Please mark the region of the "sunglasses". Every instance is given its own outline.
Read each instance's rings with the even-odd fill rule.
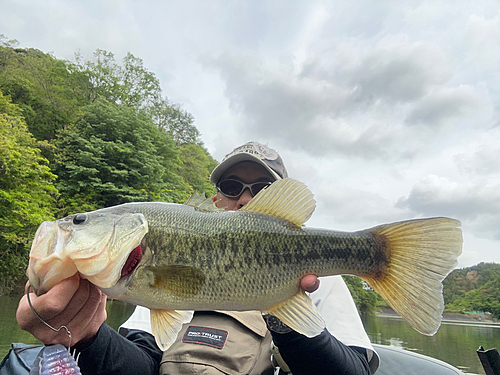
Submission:
[[[242,182],[238,180],[230,179],[219,181],[216,185],[217,190],[227,197],[234,198],[239,197],[243,192],[247,188],[248,188],[252,196],[254,196],[263,189],[271,185],[273,182],[256,182],[251,184],[247,184]]]

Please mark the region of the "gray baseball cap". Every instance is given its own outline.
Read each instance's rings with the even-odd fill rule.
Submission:
[[[257,163],[266,168],[276,180],[279,180],[288,177],[288,175],[282,159],[276,151],[258,142],[249,142],[236,148],[230,153],[226,155],[222,161],[212,172],[210,179],[212,183],[216,184],[227,169],[240,162],[249,161]]]

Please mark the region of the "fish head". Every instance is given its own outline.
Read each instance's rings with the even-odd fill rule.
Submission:
[[[130,272],[131,263],[134,267],[140,259],[140,247],[142,239],[148,231],[148,222],[141,213],[127,213],[115,214],[106,210],[99,210],[93,212],[70,215],[54,222],[44,222],[39,226],[32,244],[28,269],[28,276],[31,284],[38,294],[42,294],[64,279],[69,277],[79,272],[81,276],[101,288],[108,288],[114,285],[124,272]],[[128,258],[133,255],[133,260]]]

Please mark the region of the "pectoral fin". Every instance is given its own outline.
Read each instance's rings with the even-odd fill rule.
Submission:
[[[148,269],[153,273],[154,277],[153,287],[167,291],[172,294],[177,296],[186,298],[196,295],[204,284],[205,282],[205,275],[199,270],[193,267],[181,265],[168,265],[170,266],[154,267]]]
[[[151,320],[151,328],[157,344],[162,351],[167,350],[175,341],[179,332],[182,328],[182,324],[190,322],[193,316],[194,311],[184,311],[152,309],[150,310]]]
[[[318,335],[325,329],[325,323],[316,307],[305,293],[302,291],[285,302],[278,305],[274,306],[265,312],[278,318],[289,327],[295,331],[300,333],[308,337],[313,337]]]

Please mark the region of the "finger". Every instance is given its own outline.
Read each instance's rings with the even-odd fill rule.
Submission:
[[[44,295],[38,296],[30,289],[29,298],[29,302],[26,293],[20,300],[16,314],[16,318],[21,329],[26,330],[34,334],[33,329],[43,325],[35,314],[30,306],[30,302],[37,314],[46,321],[61,313],[64,309],[71,299],[72,295],[79,285],[79,277],[77,276],[62,281],[61,283],[57,285]],[[28,291],[28,283],[26,288]]]
[[[86,339],[95,335],[102,324],[106,319],[106,312],[105,308],[106,304],[106,295],[99,289],[93,285],[91,285],[89,295],[87,301],[67,325],[71,332],[75,343],[83,339]]]
[[[32,292],[29,293],[31,303],[36,314],[32,310],[30,306],[26,295],[24,295],[20,301],[16,314],[16,318],[21,329],[27,331],[46,344],[52,343],[55,337],[60,337],[63,341],[57,343],[67,345],[68,339],[67,335],[64,331],[56,332],[45,324],[44,322],[57,329],[66,324],[70,318],[64,315],[64,311],[70,303],[75,293],[80,287],[80,277],[76,275],[63,281],[55,286],[44,295],[38,296]],[[36,316],[38,315],[43,321],[43,322]],[[74,308],[78,311],[80,307]]]
[[[52,324],[66,325],[74,318],[87,302],[89,298],[90,294],[91,284],[86,280],[80,279],[78,288],[72,296],[70,300],[66,303],[63,310],[58,314],[49,319],[48,322]]]
[[[27,281],[25,285],[25,290],[24,294],[27,294],[28,290],[28,289],[30,285],[29,281]]]
[[[302,289],[306,291],[311,293],[317,290],[319,287],[320,282],[316,275],[307,275],[302,278],[302,279],[300,284]]]
[[[91,284],[86,280],[81,280],[79,287],[65,309],[59,314],[46,322],[55,329],[51,329],[39,321],[35,321],[32,327],[27,330],[45,344],[61,344],[65,346],[73,345],[82,339],[90,337],[96,334],[100,326],[106,319],[105,305],[106,301],[106,297],[98,288]],[[61,327],[67,327],[71,335],[71,343],[67,330]]]
[[[81,330],[86,326],[74,318],[86,304],[90,294],[90,283],[86,280],[80,279],[78,288],[64,308],[60,313],[45,321],[58,331],[47,329],[43,326],[37,327],[36,332],[45,340],[40,340],[47,344],[61,344],[67,347],[69,340],[67,330],[58,328],[65,326],[70,332],[72,337],[71,341],[75,342],[74,334],[79,338]]]
[[[65,341],[61,342],[53,342],[53,338],[59,334],[56,332],[41,321],[35,314],[30,307],[27,301],[27,297],[28,296],[24,295],[19,304],[18,309],[16,313],[16,318],[18,322],[19,327],[23,330],[27,331],[45,344],[60,343],[67,346],[68,340],[68,335],[65,336]],[[30,298],[34,296],[30,293]],[[55,329],[59,328],[58,325]]]
[[[99,299],[97,305],[93,302],[89,302],[88,306],[86,306],[82,309],[81,314],[75,317],[75,321],[80,325],[80,330],[75,337],[75,340],[85,340],[90,338],[96,335],[99,329],[106,319],[107,316],[106,311],[106,295],[101,292],[101,296]]]
[[[40,296],[36,296],[34,293],[30,293],[30,299],[33,307],[40,317],[46,321],[51,320],[65,310],[80,287],[80,278],[77,274],[64,280],[57,284],[46,293]]]

